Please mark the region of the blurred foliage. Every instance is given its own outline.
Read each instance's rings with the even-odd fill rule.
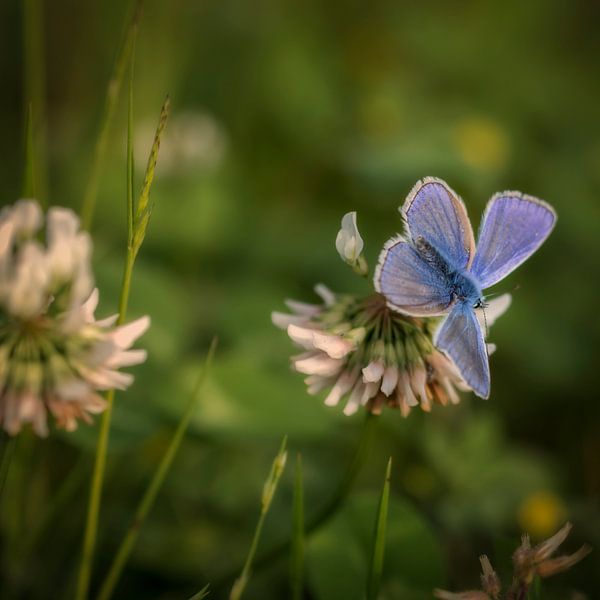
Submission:
[[[212,335],[220,336],[219,351],[198,413],[142,534],[116,597],[182,599],[211,581],[211,597],[225,597],[224,577],[242,564],[254,529],[263,478],[283,433],[288,433],[290,452],[302,451],[307,516],[325,502],[344,472],[357,439],[361,417],[346,418],[305,393],[301,377],[289,372],[290,342],[269,321],[285,297],[314,301],[313,285],[321,281],[338,291],[368,292],[368,286],[340,262],[333,245],[342,213],[356,209],[371,265],[386,239],[401,228],[397,208],[416,180],[427,174],[444,178],[463,196],[475,225],[492,192],[517,188],[548,200],[559,213],[558,227],[540,252],[498,287],[514,294],[513,306],[493,328],[492,396],[489,402],[466,396],[460,406],[402,418],[389,410],[379,419],[376,444],[346,508],[307,542],[307,598],[355,598],[364,587],[369,542],[385,460],[395,457],[382,592],[386,598],[428,598],[434,585],[459,590],[477,584],[477,556],[486,552],[502,572],[523,528],[545,538],[567,518],[574,522],[573,549],[584,540],[600,548],[600,405],[596,400],[600,323],[595,314],[599,291],[600,159],[598,3],[533,0],[529,2],[337,2],[148,0],[140,27],[135,74],[136,145],[139,187],[156,117],[166,91],[174,100],[151,199],[156,206],[134,276],[130,314],[151,314],[153,326],[143,340],[150,360],[135,370],[136,383],[127,395],[117,395],[95,583],[109,564],[135,506],[176,425]],[[88,482],[78,461],[91,461],[98,428],[82,426],[75,435],[53,434],[48,441],[19,438],[1,511],[1,598],[59,598],[70,592],[79,554]],[[50,203],[80,208],[105,91],[126,14],[124,2],[44,2],[45,57]],[[123,97],[110,141],[109,160],[101,183],[94,231],[97,278],[101,291],[100,314],[116,310],[125,242],[125,157],[126,105]],[[2,203],[14,202],[21,189],[23,130],[21,2],[0,2],[0,106]],[[600,596],[600,574],[594,554],[575,569],[543,585],[563,599],[575,588],[588,600]],[[261,546],[265,548],[290,533],[293,475],[287,472],[267,520]],[[250,581],[247,598],[286,598],[288,565],[283,557]],[[70,494],[59,495],[69,481]]]

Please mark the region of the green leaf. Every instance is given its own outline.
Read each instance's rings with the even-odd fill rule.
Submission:
[[[388,461],[385,478],[379,503],[373,538],[373,547],[371,555],[370,569],[368,574],[367,583],[366,596],[368,600],[376,600],[379,595],[379,591],[383,569],[383,564],[385,552],[386,538],[386,530],[389,502],[392,459],[391,456]]]
[[[305,544],[304,535],[304,495],[303,482],[302,463],[301,454],[297,455],[296,467],[293,502],[293,522],[291,548],[290,569],[290,587],[293,600],[301,600],[303,591],[304,565],[304,548]]]

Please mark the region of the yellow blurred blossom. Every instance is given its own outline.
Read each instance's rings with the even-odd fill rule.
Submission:
[[[547,490],[540,490],[526,497],[519,508],[518,513],[518,519],[520,527],[534,538],[543,538],[554,532],[564,520],[566,516],[566,508],[563,502],[555,493]]]
[[[460,157],[468,166],[485,170],[496,170],[505,166],[510,152],[510,143],[507,135],[498,123],[486,117],[471,116],[460,120],[454,127],[454,142]]]

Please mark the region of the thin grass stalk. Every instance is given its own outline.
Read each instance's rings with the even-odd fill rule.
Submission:
[[[209,596],[210,592],[209,590],[210,584],[208,584],[204,587],[198,592],[188,600],[203,600]]]
[[[368,456],[375,422],[377,416],[367,411],[356,449],[351,462],[336,490],[329,501],[308,523],[305,528],[305,538],[316,531],[334,516],[343,505],[357,478]],[[286,555],[291,550],[291,536],[274,545],[254,561],[254,570],[258,571],[264,568],[273,561]],[[230,571],[220,578],[218,582],[213,584],[215,588],[221,589],[230,583],[240,570]]]
[[[35,168],[35,155],[33,129],[33,112],[32,105],[30,102],[27,107],[25,127],[24,138],[24,168],[22,194],[22,198],[36,198]]]
[[[286,450],[287,436],[285,436],[283,440],[279,451],[272,464],[270,472],[264,486],[261,501],[261,509],[260,514],[247,557],[241,573],[234,583],[230,593],[229,600],[240,600],[251,575],[253,562],[263,529],[264,523],[286,463],[287,454]]]
[[[16,443],[16,438],[9,435],[3,431],[0,434],[0,501],[1,501],[4,488],[12,460]]]
[[[111,127],[113,123],[122,83],[129,63],[132,59],[144,0],[136,0],[131,15],[115,64],[106,92],[102,119],[94,150],[89,178],[84,192],[81,212],[82,226],[88,231],[91,227],[96,205],[100,178],[104,165]]]
[[[352,488],[357,477],[367,459],[371,443],[374,422],[377,417],[371,413],[367,412],[356,450],[348,469],[330,500],[307,524],[305,530],[305,535],[308,536],[317,530],[328,521],[343,505]],[[273,547],[257,559],[255,566],[257,570],[267,565],[275,558],[289,551],[292,539],[288,539]]]
[[[301,600],[303,592],[304,562],[305,552],[304,525],[304,490],[301,454],[297,454],[293,503],[293,517],[291,546],[290,569],[290,587],[292,600]]]
[[[93,558],[97,535],[99,515],[101,503],[101,495],[106,465],[106,459],[111,420],[115,394],[115,390],[110,390],[106,396],[107,405],[102,417],[96,452],[84,537],[81,565],[78,578],[76,600],[85,600],[88,598]],[[132,275],[136,257],[141,243],[136,247],[133,241],[137,238],[143,241],[148,223],[148,219],[132,223],[133,230],[130,238],[127,242],[127,248],[119,304],[117,325],[124,324],[130,294]],[[154,172],[160,140],[168,113],[168,100],[162,108],[153,146],[150,155],[149,166]],[[133,154],[131,142],[128,146],[127,175],[127,220],[134,213],[132,188],[133,176]],[[132,133],[133,112],[131,107],[128,112],[129,117],[128,134]],[[146,204],[149,191],[145,186],[142,192],[146,198]],[[130,105],[132,102],[132,96],[130,92]]]
[[[197,405],[201,390],[213,358],[217,343],[215,337],[212,342],[204,365],[201,371],[187,407],[174,433],[170,443],[158,467],[139,504],[132,521],[119,547],[98,594],[98,600],[108,600],[112,595],[135,544],[147,516],[152,507],[166,477],[187,430]]]
[[[377,600],[379,593],[385,553],[386,533],[390,491],[390,482],[392,462],[391,456],[387,465],[385,478],[380,498],[374,530],[372,551],[367,580],[366,595],[366,600]]]
[[[133,241],[134,215],[134,175],[135,169],[133,143],[133,93],[134,71],[134,62],[132,59],[130,69],[128,108],[127,139],[126,157],[127,156],[126,174],[127,186],[127,245],[129,252],[131,252]],[[132,57],[135,53],[135,39],[133,40]]]
[[[48,182],[47,149],[47,128],[45,102],[44,26],[43,9],[42,0],[23,0],[23,52],[24,56],[23,89],[23,102],[27,133],[27,144],[31,143],[31,148],[27,150],[31,155],[31,163],[36,165],[35,173],[31,172],[31,185],[27,188],[31,193],[24,197],[37,198],[43,206],[46,201]]]

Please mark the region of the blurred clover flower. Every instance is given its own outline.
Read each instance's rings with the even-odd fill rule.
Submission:
[[[229,144],[227,133],[215,116],[206,111],[185,111],[172,116],[169,127],[162,138],[160,150],[161,158],[156,169],[165,174],[182,174],[201,171],[214,171],[222,165],[226,157]],[[156,124],[153,119],[141,124],[135,137],[135,154],[144,155],[148,146],[148,141],[154,138],[156,131]],[[147,166],[140,162],[138,166],[142,172]]]
[[[90,422],[90,414],[101,413],[105,407],[105,401],[96,391],[127,388],[133,381],[133,375],[119,372],[118,368],[142,363],[146,357],[145,350],[130,350],[131,345],[149,327],[149,317],[143,317],[127,325],[115,328],[116,315],[100,321],[93,319],[98,300],[98,290],[93,288],[93,278],[90,265],[92,245],[88,233],[79,230],[79,220],[71,210],[55,207],[48,210],[45,239],[42,243],[43,214],[36,201],[20,200],[0,212],[0,426],[11,435],[17,434],[25,423],[31,423],[34,430],[40,436],[48,435],[47,414],[52,413],[58,426],[70,431],[76,429],[78,418]]]
[[[325,405],[334,406],[346,398],[343,412],[347,415],[353,414],[362,406],[375,413],[380,413],[384,405],[399,408],[402,415],[407,416],[412,408],[418,406],[428,413],[435,402],[442,405],[459,403],[457,389],[469,391],[451,360],[435,348],[432,342],[439,318],[417,318],[397,313],[388,307],[382,294],[374,294],[366,298],[358,298],[348,295],[338,296],[321,284],[314,289],[323,300],[322,304],[308,304],[291,300],[285,301],[293,314],[272,312],[272,320],[275,325],[286,330],[291,339],[306,351],[292,358],[292,366],[297,372],[307,375],[305,380],[309,394],[316,394],[328,389]],[[488,326],[509,307],[511,297],[507,294],[492,300],[485,311]]]
[[[566,523],[554,536],[532,548],[528,535],[524,535],[521,544],[513,555],[513,579],[505,594],[502,594],[502,585],[487,556],[480,557],[482,569],[481,581],[482,589],[455,593],[442,590],[434,590],[434,596],[441,600],[525,600],[528,596],[528,591],[535,577],[545,578],[564,571],[570,568],[589,554],[591,550],[590,546],[584,545],[573,554],[552,558],[552,556],[567,537],[572,527],[571,523]]]

